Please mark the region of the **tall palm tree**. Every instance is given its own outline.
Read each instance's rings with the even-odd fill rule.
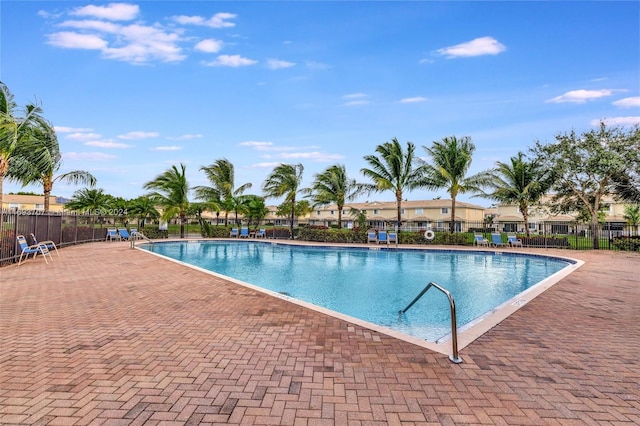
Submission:
[[[285,203],[291,203],[290,228],[290,238],[293,238],[293,232],[295,216],[295,207],[297,194],[301,191],[300,187],[302,180],[303,172],[304,168],[302,164],[290,165],[292,164],[281,164],[276,166],[270,175],[266,179],[262,186],[266,198],[272,197],[276,198],[285,196]]]
[[[637,229],[640,222],[640,203],[635,205],[625,205],[623,218],[627,221],[627,225],[633,226],[635,233],[637,233]]]
[[[451,233],[455,232],[455,219],[456,199],[459,194],[475,191],[479,191],[478,181],[473,177],[465,177],[472,162],[472,156],[475,150],[475,146],[469,137],[458,138],[452,136],[444,138],[440,141],[434,141],[431,147],[422,146],[431,157],[432,163],[424,163],[426,188],[433,190],[445,188],[451,199],[451,212],[449,229]]]
[[[92,174],[86,171],[77,170],[54,176],[62,165],[62,157],[55,131],[49,122],[43,121],[29,129],[33,142],[19,145],[14,153],[15,157],[10,166],[8,175],[10,179],[20,182],[24,186],[34,183],[42,183],[44,195],[44,210],[49,212],[50,202],[50,197],[54,183],[60,181],[72,184],[84,184],[91,187],[95,186],[96,180]]]
[[[199,169],[204,172],[212,186],[197,186],[193,188],[196,198],[212,203],[225,211],[225,227],[228,223],[228,214],[232,211],[236,211],[236,217],[241,200],[237,199],[248,189],[252,187],[252,183],[246,183],[236,188],[235,181],[234,165],[228,160],[224,158],[217,160],[209,166],[203,166]]]
[[[43,121],[41,107],[34,104],[27,104],[23,110],[23,116],[19,118],[17,104],[15,103],[13,95],[5,84],[0,81],[0,206],[2,206],[3,182],[9,171],[9,167],[11,162],[15,156],[15,151],[20,145],[33,143],[32,132],[29,130]],[[39,157],[32,160],[39,164],[41,160]],[[0,223],[2,219],[0,215]]]
[[[366,192],[379,192],[389,190],[393,191],[396,200],[398,228],[401,226],[401,220],[402,202],[405,191],[409,191],[423,187],[423,167],[418,163],[418,159],[415,153],[415,145],[408,141],[406,153],[397,139],[393,138],[390,142],[386,142],[376,147],[376,151],[380,156],[368,155],[363,158],[369,163],[370,167],[361,169],[361,173],[372,180],[373,184],[362,184],[361,189]]]
[[[190,188],[186,176],[186,167],[182,162],[179,167],[173,166],[154,178],[153,180],[144,184],[144,188],[153,191],[147,195],[156,203],[162,207],[162,219],[168,222],[172,218],[178,215],[180,219],[180,238],[184,238],[185,222],[187,209],[189,205],[188,194]]]
[[[528,160],[521,151],[516,156],[512,157],[508,163],[496,162],[496,167],[477,176],[481,186],[492,191],[490,192],[482,192],[479,196],[507,204],[516,204],[523,217],[527,238],[530,234],[528,218],[530,206],[537,204],[550,188],[553,180],[550,170],[542,168],[539,162],[535,160]]]
[[[303,191],[309,195],[314,207],[327,204],[335,203],[338,211],[338,228],[342,228],[342,211],[346,202],[354,200],[362,191],[361,185],[357,183],[355,179],[348,178],[345,166],[337,164],[329,167],[321,173],[314,175],[315,179],[311,187]]]

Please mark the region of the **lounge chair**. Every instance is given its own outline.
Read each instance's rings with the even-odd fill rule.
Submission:
[[[121,236],[118,233],[117,229],[115,228],[107,228],[107,232],[105,240],[122,240]]]
[[[23,235],[17,235],[17,241],[20,247],[21,253],[19,259],[18,265],[20,265],[23,259],[27,259],[31,253],[35,256],[32,257],[36,258],[38,253],[42,254],[44,258],[46,263],[48,264],[47,257],[48,255],[51,259],[51,255],[46,245],[42,244],[33,245],[29,246],[26,239]]]
[[[377,239],[377,235],[375,231],[368,231],[367,236],[367,243],[373,242],[374,243],[378,241]]]
[[[46,246],[48,250],[54,249],[59,258],[60,256],[56,245],[53,241],[49,240],[40,242],[39,243],[35,236],[34,233],[29,234],[32,238],[35,247],[36,246],[42,244]]]
[[[379,230],[381,231],[378,231],[378,243],[381,244],[388,244],[387,232],[383,230]]]
[[[486,240],[482,234],[474,234],[474,245],[481,246],[489,246],[489,242],[487,239]]]
[[[118,228],[118,233],[123,240],[128,240],[132,237],[131,236],[126,228]]]
[[[493,233],[491,234],[492,238],[491,243],[494,247],[505,246],[506,246],[506,244],[502,242],[502,238],[501,233],[497,232],[499,233]]]
[[[142,239],[142,237],[139,232],[138,233],[137,227],[131,227],[130,230],[130,239],[134,239],[134,240],[138,239]]]
[[[238,229],[239,228],[232,228],[232,229],[230,233],[230,237],[233,238],[237,238],[239,234]]]
[[[393,243],[397,244],[398,242],[397,233],[395,232],[389,232],[387,238],[388,236],[388,242],[389,244]]]
[[[264,229],[260,229],[255,235],[256,238],[266,238],[266,230]]]
[[[240,231],[240,233],[239,237],[242,238],[249,238],[249,231],[248,227],[242,227]]]
[[[523,244],[521,239],[518,239],[516,235],[512,234],[507,236],[507,244],[512,247],[523,247]]]

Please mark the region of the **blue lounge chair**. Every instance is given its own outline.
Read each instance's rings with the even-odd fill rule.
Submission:
[[[389,232],[388,235],[388,242],[389,244],[393,243],[397,244],[398,242],[397,233],[395,232]]]
[[[377,235],[375,231],[371,230],[372,231],[368,231],[367,236],[367,243],[374,242],[374,243],[377,242]]]
[[[105,240],[120,240],[122,239],[118,232],[116,228],[107,228],[107,234]]]
[[[35,236],[34,233],[29,234],[32,238],[35,247],[36,246],[43,244],[50,250],[54,249],[59,258],[60,256],[57,247],[54,242],[50,240],[39,242],[38,241]]]
[[[523,247],[522,240],[518,239],[516,235],[512,234],[507,236],[507,244],[512,247]]]
[[[487,239],[486,240],[482,234],[474,234],[474,245],[481,246],[489,246],[489,242]]]
[[[248,227],[242,227],[240,231],[240,233],[239,237],[242,238],[249,238],[249,231]]]
[[[238,232],[238,228],[232,228],[231,232],[230,233],[230,237],[233,238],[237,238],[239,234]]]
[[[19,259],[18,265],[20,265],[23,259],[27,259],[32,253],[36,258],[38,253],[42,254],[44,258],[46,263],[48,264],[47,257],[48,255],[51,259],[51,255],[46,245],[41,244],[28,246],[26,239],[23,235],[17,235],[17,241],[19,245],[21,252]]]
[[[126,228],[118,228],[118,234],[120,235],[121,239],[128,240],[129,240],[131,236]]]
[[[504,246],[506,246],[506,244],[502,242],[502,237],[500,233],[493,233],[491,234],[492,238],[491,244],[495,247]]]
[[[388,244],[387,232],[383,230],[379,230],[381,231],[378,231],[378,243],[381,244]]]
[[[266,230],[264,229],[260,229],[255,235],[256,238],[266,238]]]

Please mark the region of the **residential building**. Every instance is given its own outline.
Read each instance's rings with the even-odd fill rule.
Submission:
[[[3,194],[2,203],[2,210],[10,210],[36,213],[40,212],[44,213],[44,195],[29,195],[7,194]],[[65,204],[67,200],[61,197],[51,196],[49,198],[50,205],[48,210],[51,212],[63,212]]]

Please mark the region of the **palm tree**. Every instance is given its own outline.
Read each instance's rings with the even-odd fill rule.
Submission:
[[[424,163],[426,188],[433,190],[446,188],[451,198],[451,212],[449,229],[451,233],[455,232],[455,217],[456,199],[458,195],[472,191],[479,191],[478,183],[475,177],[465,177],[472,162],[472,155],[476,148],[469,137],[458,138],[452,136],[444,138],[440,141],[434,141],[431,147],[422,146],[431,157],[432,163]]]
[[[109,195],[104,193],[104,189],[93,189],[86,188],[75,191],[72,195],[71,199],[65,204],[65,208],[71,210],[80,212],[82,214],[100,214],[113,206],[111,205],[112,197]]]
[[[251,225],[251,221],[255,221],[255,230],[259,225],[261,220],[265,218],[269,212],[269,211],[265,204],[264,198],[256,195],[247,195],[242,197],[243,210],[246,214],[248,221],[248,225]]]
[[[321,173],[314,175],[315,179],[311,187],[304,190],[305,193],[309,194],[314,208],[318,206],[331,204],[335,203],[338,211],[338,228],[342,228],[342,211],[346,202],[354,200],[362,191],[361,185],[356,182],[355,179],[349,179],[346,172],[346,166],[337,164],[329,167]]]
[[[374,183],[361,185],[362,190],[366,192],[379,192],[389,190],[393,191],[396,199],[398,228],[401,226],[401,215],[404,192],[423,187],[423,167],[417,164],[418,160],[415,154],[415,145],[407,141],[407,149],[405,153],[398,139],[394,138],[389,142],[385,142],[375,148],[380,157],[373,155],[368,155],[363,158],[369,163],[371,168],[360,169],[364,176],[370,178]]]
[[[637,229],[640,222],[640,204],[634,205],[626,205],[624,209],[624,218],[627,222],[627,224],[634,227],[635,234],[637,233]]]
[[[162,207],[162,219],[168,222],[172,218],[178,215],[180,219],[180,238],[184,238],[184,233],[186,214],[189,205],[188,194],[190,188],[186,176],[186,166],[180,162],[180,168],[174,165],[150,181],[144,184],[144,188],[152,191],[148,196],[158,205]]]
[[[157,219],[160,215],[152,199],[146,196],[141,196],[137,198],[130,201],[129,205],[129,209],[132,215],[136,216],[140,218],[138,224],[140,227],[144,227],[146,219]]]
[[[0,206],[2,206],[3,182],[9,171],[10,164],[15,156],[15,152],[21,145],[33,143],[32,133],[30,129],[42,122],[42,109],[38,106],[34,104],[27,104],[24,108],[22,117],[17,117],[17,107],[12,94],[4,83],[0,81]],[[38,158],[32,158],[35,163],[40,164],[42,159]],[[0,223],[2,219],[0,216]]]
[[[516,204],[523,217],[526,234],[529,238],[530,232],[528,219],[530,206],[534,205],[545,195],[552,183],[552,175],[548,169],[543,169],[538,161],[532,160],[527,160],[521,151],[516,156],[512,157],[508,163],[496,162],[496,167],[477,176],[481,186],[493,190],[488,193],[482,192],[479,196],[497,201],[506,204]]]
[[[208,166],[203,166],[199,169],[204,172],[212,186],[197,186],[193,188],[196,198],[212,203],[225,211],[225,227],[228,223],[228,215],[230,211],[236,211],[236,218],[240,202],[238,199],[247,189],[251,188],[252,183],[246,183],[235,189],[234,165],[228,160],[224,158],[217,160],[212,164]]]
[[[95,186],[96,180],[92,174],[86,171],[79,170],[68,172],[57,176],[53,176],[60,168],[62,164],[62,157],[55,131],[49,123],[42,121],[38,125],[31,128],[32,143],[19,145],[14,153],[15,157],[11,164],[8,174],[10,178],[19,182],[24,186],[38,182],[42,184],[44,195],[44,210],[49,212],[50,198],[54,182],[60,181],[72,184],[85,184],[91,187]],[[38,165],[38,159],[41,160]]]
[[[290,228],[290,238],[293,238],[293,231],[295,216],[295,211],[296,197],[299,192],[304,168],[302,164],[293,165],[289,164],[280,164],[274,168],[272,172],[267,178],[263,184],[263,189],[266,198],[273,197],[275,198],[285,196],[285,203],[291,203]]]

